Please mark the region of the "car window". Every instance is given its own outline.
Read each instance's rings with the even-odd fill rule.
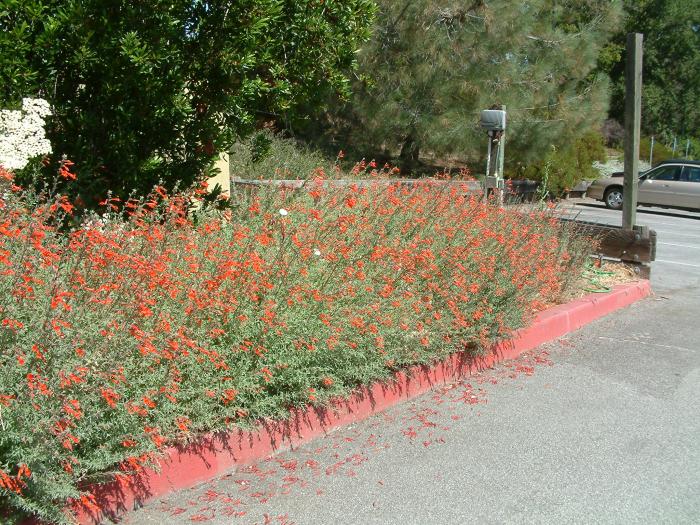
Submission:
[[[647,173],[646,178],[647,180],[670,181],[678,180],[679,178],[680,166],[664,166],[655,169]]]
[[[700,167],[684,166],[681,177],[681,181],[697,182],[700,183]]]

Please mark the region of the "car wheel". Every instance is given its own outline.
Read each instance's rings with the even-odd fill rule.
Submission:
[[[623,203],[623,193],[621,188],[614,187],[607,190],[604,195],[604,200],[606,207],[611,209],[618,210],[622,209]]]

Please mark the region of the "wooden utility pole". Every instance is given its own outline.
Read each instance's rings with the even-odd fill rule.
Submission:
[[[632,230],[636,223],[636,210],[638,199],[638,181],[641,111],[642,73],[642,52],[643,35],[638,33],[628,33],[626,47],[626,66],[625,121],[624,168],[623,199],[623,214],[622,225],[624,229]]]

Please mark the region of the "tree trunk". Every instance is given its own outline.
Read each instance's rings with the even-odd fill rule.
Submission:
[[[409,169],[416,165],[419,161],[420,145],[413,132],[410,132],[403,142],[399,158],[400,160],[402,169]]]

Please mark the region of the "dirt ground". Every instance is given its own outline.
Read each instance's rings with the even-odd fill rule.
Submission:
[[[618,261],[601,260],[599,268],[597,260],[593,260],[593,264],[589,266],[579,278],[569,286],[562,296],[561,301],[562,304],[585,296],[592,293],[606,293],[615,286],[621,284],[638,281],[641,279],[632,266]]]

